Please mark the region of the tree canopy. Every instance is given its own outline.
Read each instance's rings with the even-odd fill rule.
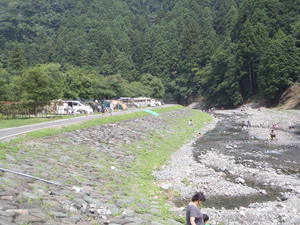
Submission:
[[[93,99],[126,96],[132,97],[144,95],[185,104],[200,96],[205,98],[212,105],[228,107],[234,107],[254,98],[264,99],[274,104],[287,87],[300,80],[300,43],[300,1],[288,0],[152,0],[148,1],[128,0],[0,0],[0,86],[0,100],[26,100],[45,101],[41,98],[78,98]]]

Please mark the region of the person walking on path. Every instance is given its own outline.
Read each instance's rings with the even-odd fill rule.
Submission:
[[[189,225],[204,225],[203,215],[200,210],[199,207],[202,203],[206,201],[205,195],[201,192],[197,192],[192,198],[191,202],[188,205],[186,211],[186,224]]]

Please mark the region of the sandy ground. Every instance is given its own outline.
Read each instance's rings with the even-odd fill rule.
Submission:
[[[168,192],[178,192],[183,200],[191,198],[192,194],[197,191],[202,191],[206,194],[208,199],[224,196],[224,204],[227,196],[228,201],[238,201],[242,198],[251,198],[253,196],[262,196],[267,195],[270,190],[278,190],[277,196],[274,200],[257,203],[254,197],[252,202],[248,206],[242,207],[237,207],[232,209],[203,207],[202,211],[210,216],[210,224],[227,225],[243,224],[248,225],[283,225],[287,224],[300,225],[300,183],[299,174],[292,174],[290,175],[281,173],[267,164],[262,164],[254,168],[238,162],[234,157],[222,154],[220,150],[210,151],[201,155],[196,161],[193,154],[193,141],[183,147],[172,156],[172,160],[161,170],[156,173],[157,178],[157,182],[162,188]],[[234,117],[238,114],[243,114],[244,116],[241,122],[250,121],[252,126],[247,130],[252,137],[268,141],[270,129],[275,123],[278,127],[275,131],[277,135],[276,140],[272,141],[272,145],[293,145],[300,146],[300,138],[294,133],[296,129],[289,129],[289,125],[300,123],[300,111],[283,111],[264,109],[257,110],[257,109],[244,108],[241,110],[234,110],[216,111],[215,114],[226,114]],[[178,208],[178,213],[185,216],[185,207]],[[213,128],[215,124],[211,124],[203,132]]]

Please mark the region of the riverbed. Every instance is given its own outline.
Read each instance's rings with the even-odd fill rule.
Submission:
[[[268,141],[269,126],[260,127],[257,125],[263,121],[267,124],[276,123],[276,114],[270,117],[268,112],[255,111],[255,115],[251,114],[250,110],[246,113],[235,110],[231,111],[216,111],[215,116],[215,124],[207,132],[201,131],[203,135],[195,137],[194,141],[185,146],[173,156],[171,162],[162,170],[157,173],[160,185],[166,188],[165,184],[169,184],[167,191],[178,191],[181,196],[174,197],[174,201],[184,216],[184,208],[194,191],[202,191],[206,194],[208,199],[203,207],[202,211],[209,214],[211,218],[211,224],[263,224],[267,225],[282,224],[300,224],[300,142],[300,136],[293,130],[289,130],[287,126],[291,113],[286,113],[287,117],[283,121],[284,113],[280,113],[281,130],[276,132],[292,139],[293,143],[279,140]],[[250,119],[253,123],[253,127],[246,128],[243,123]]]

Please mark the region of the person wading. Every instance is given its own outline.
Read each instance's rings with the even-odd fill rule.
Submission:
[[[203,216],[203,215],[200,210],[199,207],[202,203],[206,201],[206,199],[203,193],[202,192],[198,192],[192,197],[192,201],[188,204],[186,212],[186,221],[187,225],[204,225]]]

